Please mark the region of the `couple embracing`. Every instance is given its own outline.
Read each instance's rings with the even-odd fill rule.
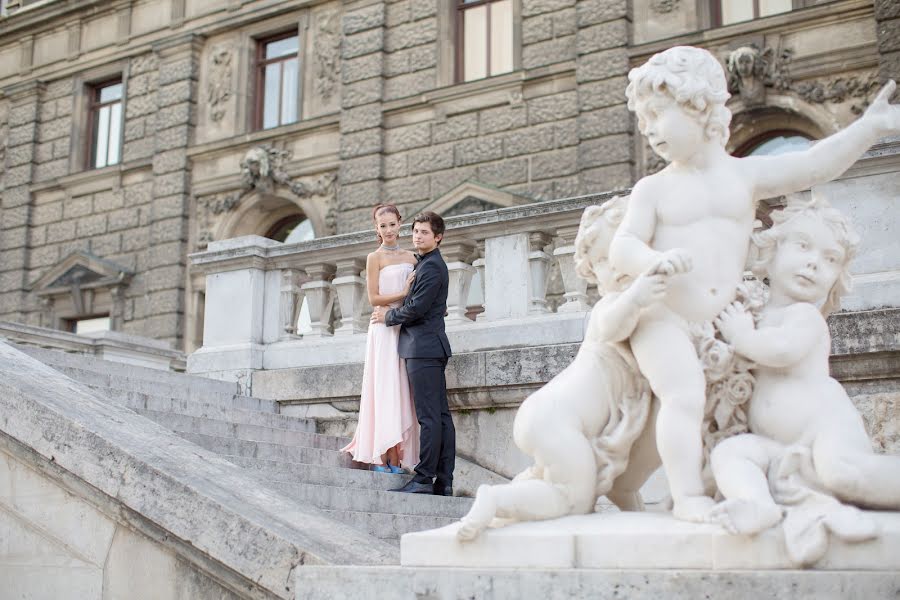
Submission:
[[[449,279],[446,265],[438,248],[444,235],[444,220],[434,212],[425,212],[415,216],[412,235],[417,254],[399,248],[401,214],[395,205],[385,204],[374,207],[373,218],[380,247],[367,256],[366,273],[368,300],[374,308],[368,334],[358,425],[353,440],[342,450],[350,453],[355,461],[370,464],[375,471],[401,473],[403,466],[415,465],[413,477],[406,485],[391,491],[452,496],[452,481],[455,458],[455,430],[448,404],[445,371],[451,350],[444,326]]]

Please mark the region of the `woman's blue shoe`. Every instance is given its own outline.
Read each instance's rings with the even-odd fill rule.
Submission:
[[[371,468],[372,471],[384,473],[390,473],[394,472],[389,464],[386,466],[382,465],[373,465]]]
[[[391,473],[396,474],[401,474],[405,472],[403,468],[399,466],[392,465],[388,465]]]

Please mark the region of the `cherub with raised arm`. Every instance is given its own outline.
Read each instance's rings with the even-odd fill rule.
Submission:
[[[829,375],[830,335],[825,317],[839,306],[839,300],[849,281],[849,265],[859,241],[842,215],[819,199],[811,203],[792,202],[785,210],[773,213],[774,226],[753,236],[759,255],[752,269],[760,279],[769,279],[770,297],[755,326],[752,317],[733,304],[716,320],[719,330],[736,351],[755,362],[756,383],[748,414],[750,432],[722,441],[712,452],[711,461],[717,485],[725,500],[713,512],[714,517],[733,533],[755,534],[780,522],[783,512],[770,492],[772,464],[789,453],[809,455],[803,476],[809,488],[822,490],[844,503],[879,509],[900,510],[900,456],[875,454],[861,417],[841,385]],[[842,519],[846,530],[846,510]]]
[[[876,139],[900,131],[900,108],[887,103],[896,86],[889,81],[860,120],[806,150],[774,156],[731,157],[725,150],[731,114],[725,106],[728,96],[725,74],[719,62],[706,50],[690,47],[675,47],[653,56],[647,63],[629,72],[628,107],[637,113],[639,127],[656,153],[670,163],[663,170],[638,181],[610,250],[610,263],[620,272],[635,276],[658,264],[671,276],[664,300],[643,312],[629,341],[639,367],[661,404],[656,427],[657,445],[670,486],[674,517],[692,521],[706,521],[714,504],[703,484],[701,426],[704,411],[706,381],[689,333],[689,324],[711,321],[734,300],[737,286],[741,283],[758,200],[803,190],[841,175]]]
[[[576,241],[576,264],[579,276],[596,283],[604,297],[593,307],[583,342],[573,362],[538,391],[526,398],[516,415],[513,430],[515,444],[535,462],[508,484],[479,486],[474,504],[456,534],[463,541],[474,539],[496,518],[518,521],[534,521],[592,512],[598,497],[605,495],[623,510],[642,510],[639,488],[660,464],[653,439],[652,421],[655,405],[645,380],[638,373],[632,355],[623,341],[629,337],[641,311],[663,298],[667,276],[652,270],[632,280],[611,270],[607,262],[608,246],[624,212],[625,198],[614,198],[602,205],[585,209]]]

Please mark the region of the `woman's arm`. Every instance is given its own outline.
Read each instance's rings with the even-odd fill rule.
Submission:
[[[404,299],[409,291],[409,280],[402,291],[392,294],[383,294],[379,293],[379,275],[381,267],[378,255],[374,251],[367,256],[366,267],[366,280],[368,299],[371,306],[385,306],[391,303]]]

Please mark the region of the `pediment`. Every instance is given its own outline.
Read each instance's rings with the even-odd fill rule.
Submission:
[[[445,218],[455,216],[533,203],[531,198],[470,180],[460,184],[432,202],[423,208],[422,211],[433,211]]]
[[[67,292],[74,286],[82,288],[98,288],[118,286],[129,283],[133,276],[133,272],[108,260],[102,259],[84,251],[75,251],[46,272],[31,285],[31,289],[39,295],[49,295]]]

